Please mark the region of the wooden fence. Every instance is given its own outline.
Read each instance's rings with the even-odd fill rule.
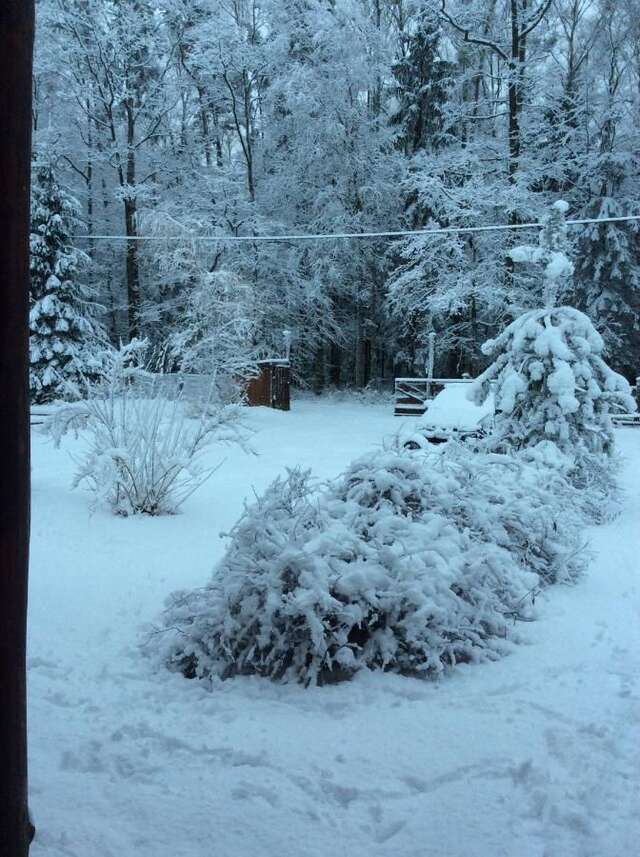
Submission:
[[[286,411],[290,410],[290,366],[287,360],[265,360],[258,362],[260,373],[257,377],[250,380],[247,386],[247,396],[248,404],[252,406],[262,405]]]
[[[462,379],[422,378],[396,378],[395,383],[395,393],[394,416],[420,416],[425,413],[429,402],[447,385],[454,384],[470,384],[474,379],[466,378]],[[639,408],[635,413],[623,414],[612,414],[612,422],[616,426],[640,427],[640,377],[631,389]]]

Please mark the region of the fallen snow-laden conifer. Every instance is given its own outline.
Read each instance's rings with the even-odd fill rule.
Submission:
[[[532,604],[542,583],[575,574],[576,535],[569,524],[554,531],[549,517],[534,522],[543,505],[536,500],[527,510],[521,478],[533,468],[522,463],[498,465],[481,456],[427,456],[391,449],[360,458],[333,484],[314,490],[306,473],[295,470],[277,481],[244,514],[231,533],[231,545],[205,588],[172,594],[159,627],[147,643],[170,668],[190,677],[225,677],[253,673],[277,680],[317,683],[347,678],[363,667],[432,676],[457,663],[494,659],[510,649],[514,618],[532,618]],[[541,499],[546,486],[530,474],[529,481]],[[548,495],[549,515],[559,511],[561,499]],[[501,487],[490,483],[502,477]]]
[[[569,482],[555,454],[548,457],[517,454],[479,453],[467,444],[451,441],[413,454],[422,484],[422,493],[429,498],[429,506],[437,509],[485,544],[488,550],[494,544],[506,549],[522,568],[538,573],[542,585],[574,581],[584,569],[586,552],[581,530],[583,522],[578,507],[579,493]],[[367,483],[366,472],[358,473],[362,485]]]

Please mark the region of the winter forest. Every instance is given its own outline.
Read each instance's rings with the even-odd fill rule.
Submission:
[[[0,153],[0,183],[14,177],[16,193],[0,193],[0,218],[23,190],[18,227],[4,244],[9,312],[0,315],[0,408],[8,473],[0,483],[19,524],[0,520],[0,537],[20,538],[22,575],[0,574],[0,675],[28,679],[10,696],[0,687],[0,712],[18,712],[16,722],[0,718],[0,750],[25,746],[19,764],[0,764],[0,857],[515,857],[632,857],[640,840],[640,583],[640,0],[36,0],[35,64],[22,75],[22,143]],[[5,820],[10,814],[21,848],[5,846]],[[5,581],[24,586],[13,602],[2,596]],[[22,787],[1,791],[21,763]],[[14,658],[2,626],[22,647]],[[9,30],[0,11],[0,46]]]
[[[257,358],[282,354],[282,330],[291,331],[294,378],[310,389],[389,384],[395,376],[423,374],[429,332],[437,333],[436,376],[455,377],[485,368],[479,346],[522,312],[541,303],[540,284],[527,265],[514,264],[507,251],[538,232],[510,230],[352,240],[228,241],[232,237],[357,233],[537,223],[556,199],[567,200],[569,220],[638,214],[639,170],[640,6],[633,0],[464,0],[39,0],[33,105],[35,222],[50,209],[61,215],[51,242],[62,248],[67,272],[62,289],[47,288],[46,248],[35,247],[32,330],[38,338],[38,319],[59,315],[72,360],[61,358],[69,373],[91,361],[92,342],[146,338],[157,370],[211,373],[221,367],[239,373]],[[571,227],[567,233],[576,270],[560,301],[586,311],[605,339],[610,364],[633,381],[640,368],[640,224],[635,220]],[[35,343],[35,394],[47,399],[42,390],[46,344]]]

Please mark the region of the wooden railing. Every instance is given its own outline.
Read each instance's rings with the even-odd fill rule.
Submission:
[[[395,394],[394,415],[401,416],[420,416],[425,413],[429,402],[447,385],[454,384],[466,384],[471,383],[473,379],[467,378],[460,379],[446,378],[395,378]],[[637,412],[626,414],[612,414],[612,422],[616,426],[640,427],[640,405]],[[638,401],[637,393],[638,386],[632,388],[632,393]]]
[[[425,413],[429,401],[443,389],[445,385],[456,384],[467,384],[473,382],[471,378],[456,379],[450,378],[395,378],[395,399],[394,414],[400,416],[419,416]]]

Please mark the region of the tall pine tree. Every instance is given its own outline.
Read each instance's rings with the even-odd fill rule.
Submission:
[[[593,223],[583,230],[577,248],[576,281],[576,305],[590,315],[604,338],[612,365],[632,380],[640,373],[640,225],[637,221]],[[600,193],[586,209],[585,216],[600,219],[638,214],[639,209],[634,197],[634,187],[631,181],[632,165],[628,164],[626,158],[608,154],[600,157],[598,175],[602,178]]]
[[[80,272],[88,260],[84,253],[74,248],[71,242],[70,231],[77,219],[77,206],[58,184],[51,163],[36,163],[33,177],[30,246],[31,251],[30,340],[30,385],[33,402],[42,403],[66,397],[83,376],[92,370],[91,347],[96,341],[96,327],[91,318],[85,287],[80,283]]]
[[[391,117],[391,123],[399,128],[397,143],[409,156],[423,149],[432,151],[443,145],[447,138],[447,109],[446,105],[453,67],[444,57],[441,49],[442,29],[438,12],[434,4],[429,4],[417,14],[415,31],[403,34],[403,53],[391,69],[395,80],[396,108]]]

